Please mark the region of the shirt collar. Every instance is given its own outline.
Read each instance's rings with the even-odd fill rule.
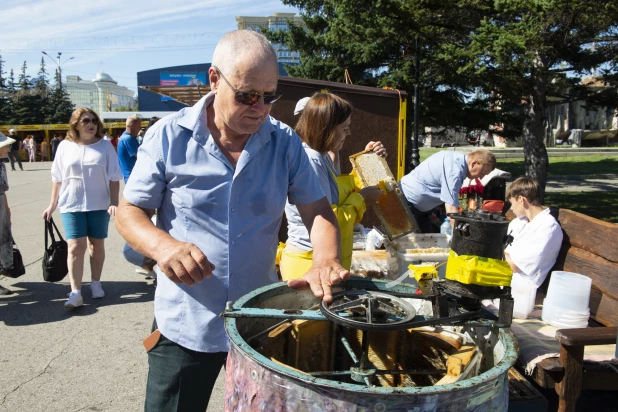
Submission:
[[[538,214],[532,220],[527,223],[528,228],[534,228],[543,224],[543,222],[547,216],[545,216],[550,214],[550,208],[546,208]]]

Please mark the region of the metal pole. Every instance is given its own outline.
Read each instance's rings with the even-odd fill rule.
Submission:
[[[62,94],[62,77],[61,66],[60,62],[61,52],[58,52],[58,60],[57,64],[59,73],[59,85],[61,96]]]
[[[57,56],[57,60],[55,60],[48,54],[44,51],[42,51],[42,55],[43,54],[52,60],[57,66],[59,79],[58,80],[60,90],[62,93],[62,81],[61,62],[61,57],[62,53],[58,52]],[[74,57],[71,57],[65,61],[65,63],[70,60],[74,59]]]
[[[419,143],[419,128],[420,106],[420,58],[419,54],[420,50],[420,40],[418,36],[416,39],[415,74],[414,101],[414,127],[412,147],[412,154],[411,161],[412,165],[411,169],[415,168],[420,164]]]

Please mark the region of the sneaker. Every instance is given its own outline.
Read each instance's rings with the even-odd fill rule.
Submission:
[[[93,281],[92,283],[91,281],[90,287],[92,294],[92,298],[97,299],[102,298],[106,295],[105,294],[104,290],[103,290],[100,282]]]
[[[135,269],[135,272],[139,274],[146,275],[150,274],[149,273],[149,271],[145,269],[140,267],[140,268]]]
[[[71,292],[68,296],[69,298],[65,304],[65,308],[75,308],[79,307],[83,305],[83,298],[81,294],[82,293],[75,293]]]

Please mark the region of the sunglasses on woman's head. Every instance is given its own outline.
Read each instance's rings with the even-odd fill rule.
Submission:
[[[80,121],[82,124],[87,125],[91,123],[94,125],[97,125],[98,123],[98,121],[94,118],[82,118]]]
[[[245,105],[253,106],[259,102],[260,98],[262,98],[265,104],[273,104],[282,97],[282,95],[272,94],[267,94],[261,95],[257,93],[253,92],[243,92],[234,88],[216,66],[212,66],[222,78],[229,87],[234,91],[235,95],[235,100],[239,103]]]

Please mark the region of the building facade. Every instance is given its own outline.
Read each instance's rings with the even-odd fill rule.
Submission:
[[[237,25],[238,29],[246,29],[259,32],[264,29],[275,30],[280,30],[287,31],[288,27],[287,20],[292,20],[295,24],[304,25],[302,18],[294,13],[273,13],[273,16],[236,16]],[[292,64],[298,64],[300,60],[300,56],[298,52],[291,50],[283,44],[273,44],[273,48],[277,54],[279,63]]]
[[[87,107],[93,110],[99,115],[104,112],[112,111],[117,108],[123,106],[135,107],[137,102],[134,91],[119,85],[111,76],[105,73],[97,73],[96,78],[90,81],[84,80],[77,76],[72,75],[66,77],[64,87],[68,94],[72,103],[77,107]]]

